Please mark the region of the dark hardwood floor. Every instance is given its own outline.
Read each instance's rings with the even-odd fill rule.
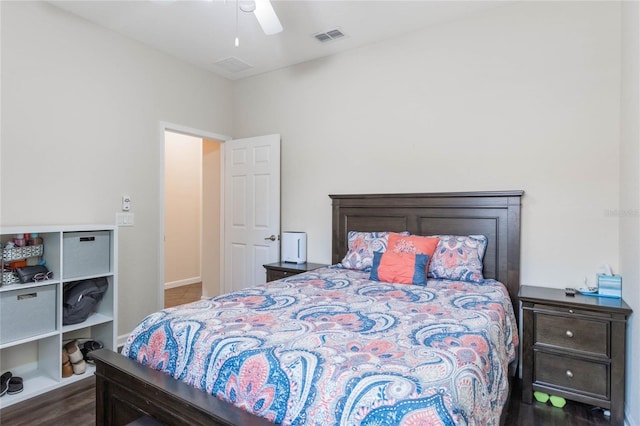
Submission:
[[[521,395],[521,382],[517,381],[512,392],[511,399],[505,424],[507,426],[592,426],[609,425],[609,418],[604,416],[602,409],[579,403],[570,401],[562,408],[553,407],[549,402],[545,404],[535,401],[530,405],[522,402]]]
[[[164,307],[167,308],[199,300],[202,295],[202,282],[166,289],[164,293]]]
[[[0,425],[5,426],[40,425],[55,426],[59,425],[88,426],[95,424],[95,377],[91,377],[60,389],[4,409],[0,413]],[[592,426],[609,425],[608,419],[602,415],[602,411],[583,404],[568,402],[564,408],[556,408],[548,404],[543,404],[536,402],[530,406],[521,402],[519,385],[514,388],[506,422],[506,426]]]
[[[56,390],[0,410],[0,426],[30,426],[34,425],[61,426],[72,426],[95,425],[95,375]]]

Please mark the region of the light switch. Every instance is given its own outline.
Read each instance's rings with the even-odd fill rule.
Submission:
[[[116,225],[119,226],[134,226],[134,213],[116,213]]]

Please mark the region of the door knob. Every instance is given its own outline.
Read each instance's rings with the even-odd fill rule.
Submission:
[[[276,239],[277,239],[275,235],[271,235],[270,237],[263,238],[266,240],[276,241]]]

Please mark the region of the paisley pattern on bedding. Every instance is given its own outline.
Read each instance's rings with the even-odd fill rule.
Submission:
[[[479,284],[456,281],[429,280],[426,286],[387,283],[368,280],[368,273],[329,267],[226,295],[160,311],[145,318],[129,336],[122,354],[273,422],[289,425],[497,425],[508,393],[508,364],[516,358],[518,336],[512,305],[506,288],[496,281],[486,280]]]

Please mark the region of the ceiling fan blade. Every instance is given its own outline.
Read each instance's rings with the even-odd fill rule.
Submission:
[[[255,0],[256,7],[254,13],[265,34],[270,35],[276,34],[282,32],[283,28],[274,10],[270,0]]]

